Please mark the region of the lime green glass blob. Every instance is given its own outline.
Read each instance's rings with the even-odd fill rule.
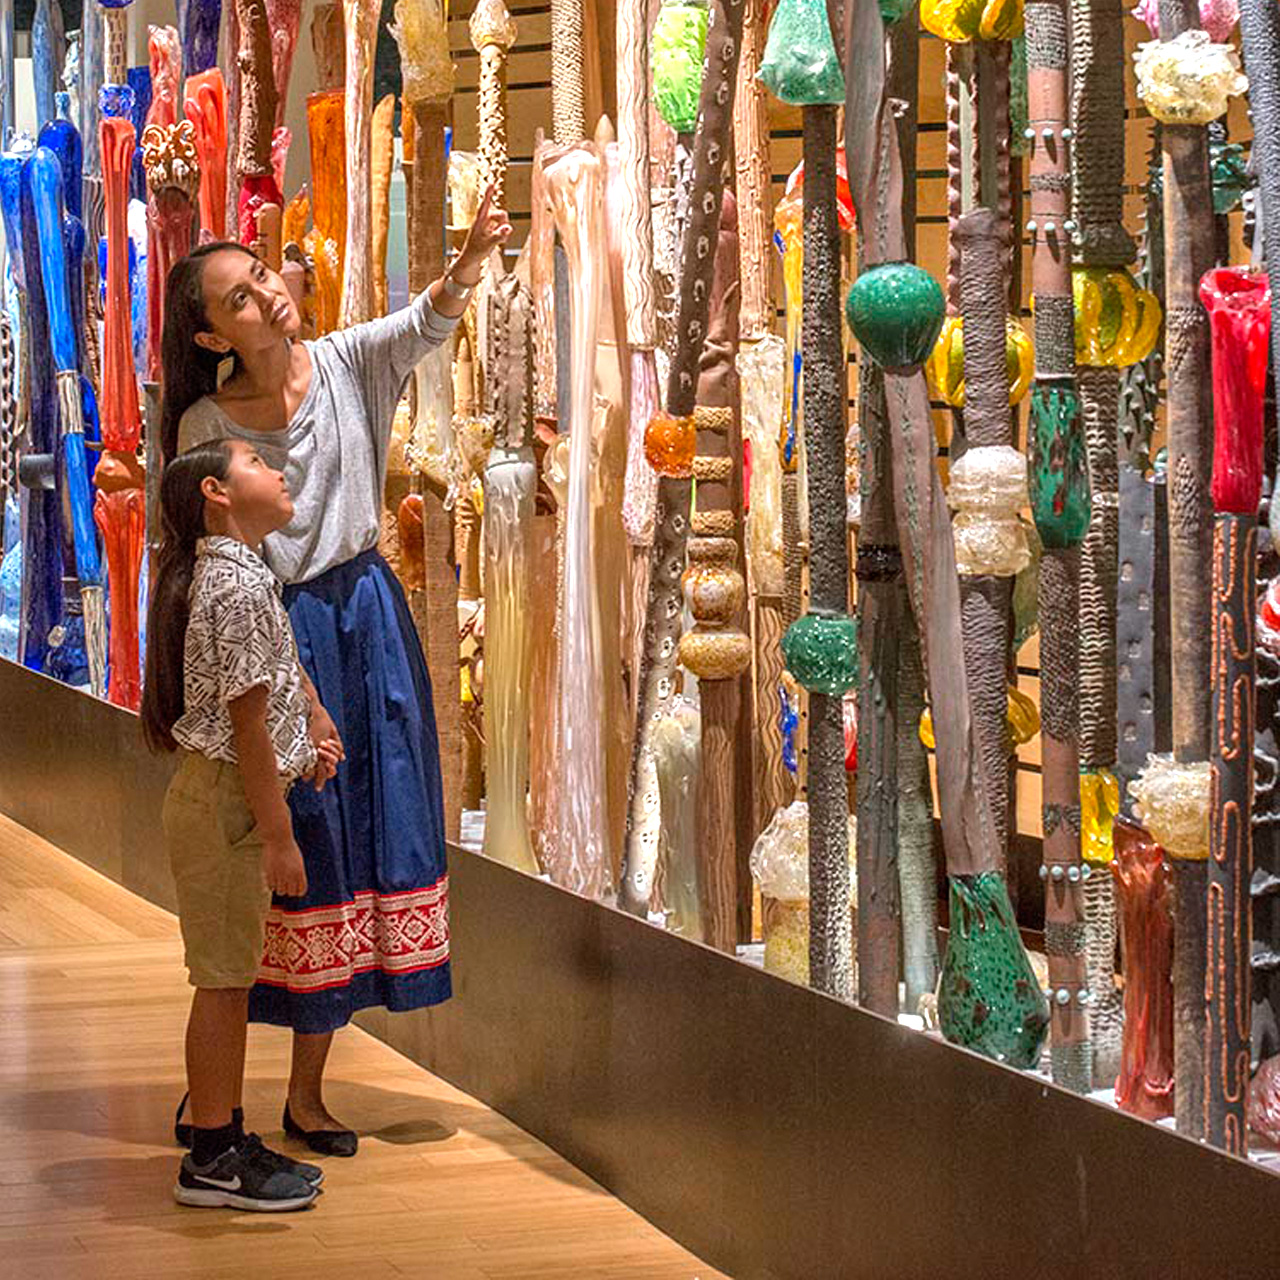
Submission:
[[[833,40],[825,0],[780,0],[771,20],[758,77],[780,101],[795,105],[842,104],[845,99],[845,81]]]
[[[1036,1065],[1050,1023],[1050,1010],[1022,943],[1003,877],[995,871],[971,876],[950,876],[950,934],[939,987],[938,1010],[940,1027],[947,1040],[1019,1069],[1028,1069]]]
[[[857,630],[855,620],[846,614],[831,612],[811,611],[793,622],[782,638],[781,647],[787,668],[801,686],[810,692],[839,696],[856,684],[858,672]]]
[[[1091,499],[1079,400],[1071,377],[1058,380],[1038,380],[1031,391],[1028,439],[1030,499],[1035,526],[1045,548],[1061,549],[1079,545],[1090,523]]]
[[[846,319],[854,335],[876,362],[892,372],[913,370],[924,364],[931,354],[945,319],[945,301],[941,288],[929,273],[909,262],[893,262],[875,266],[859,275],[850,289],[846,302]]]
[[[689,3],[664,3],[657,16],[653,33],[651,62],[655,106],[664,121],[679,134],[692,132],[696,125],[709,14],[706,4],[694,1]]]

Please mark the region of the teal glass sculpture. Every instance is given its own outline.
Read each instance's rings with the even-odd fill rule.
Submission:
[[[1023,946],[1003,877],[994,871],[971,876],[950,876],[950,933],[939,986],[938,1012],[941,1029],[946,1040],[1023,1070],[1036,1066],[1050,1022],[1049,1007]]]
[[[1091,499],[1080,406],[1072,378],[1036,381],[1031,393],[1028,438],[1030,500],[1035,525],[1043,546],[1059,550],[1080,544],[1090,521]]]
[[[833,40],[825,0],[779,0],[771,20],[758,77],[774,95],[784,102],[800,106],[844,103],[845,81]]]
[[[859,275],[850,289],[846,302],[846,318],[852,332],[873,359],[890,372],[910,372],[922,366],[931,354],[945,318],[945,300],[941,288],[929,273],[911,263],[893,262],[873,267]]]
[[[857,630],[855,620],[846,614],[814,610],[804,615],[791,624],[780,643],[787,668],[801,686],[810,692],[838,696],[856,685],[858,673]]]
[[[653,31],[651,64],[655,107],[665,122],[678,133],[691,133],[696,126],[709,14],[705,1],[692,0],[682,3],[664,3],[658,13]]]
[[[879,0],[879,9],[882,22],[887,26],[894,26],[915,8],[914,0]]]

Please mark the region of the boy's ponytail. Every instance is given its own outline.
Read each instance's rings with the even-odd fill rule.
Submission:
[[[145,682],[141,710],[142,729],[148,746],[154,752],[177,750],[171,730],[184,711],[184,652],[189,613],[189,592],[194,571],[197,541],[205,535],[202,484],[206,478],[226,479],[231,453],[226,441],[214,441],[196,447],[169,462],[162,477],[160,498],[162,538],[148,616]]]

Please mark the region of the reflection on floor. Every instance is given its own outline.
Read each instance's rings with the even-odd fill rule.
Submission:
[[[182,1091],[181,1039],[189,997],[174,920],[0,816],[0,1279],[5,1280],[257,1280],[378,1280],[406,1275],[428,1280],[514,1280],[568,1277],[578,1280],[713,1280],[717,1275],[522,1130],[353,1027],[339,1034],[333,1052],[329,1106],[363,1132],[356,1159],[326,1161],[326,1193],[312,1210],[280,1217],[178,1208],[170,1197],[178,1158],[171,1136],[172,1111]],[[250,1034],[246,1118],[272,1144],[290,1151],[278,1128],[290,1038],[279,1028],[253,1027]]]

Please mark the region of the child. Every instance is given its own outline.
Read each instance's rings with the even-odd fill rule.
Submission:
[[[310,779],[318,791],[334,774],[344,752],[336,735],[313,741],[311,719],[328,726],[301,666],[277,581],[257,553],[265,536],[290,521],[294,508],[282,474],[267,467],[251,444],[230,439],[200,446],[171,461],[164,473],[160,492],[164,537],[149,617],[147,675],[142,714],[144,733],[152,750],[183,750],[165,800],[163,822],[175,879],[189,976],[195,991],[185,1040],[193,1129],[193,1151],[183,1159],[174,1194],[180,1204],[271,1211],[300,1209],[316,1199],[322,1171],[272,1152],[243,1128],[242,1092],[249,992],[262,958],[265,920],[272,893],[305,893],[307,873],[293,835],[286,795],[298,779]]]

